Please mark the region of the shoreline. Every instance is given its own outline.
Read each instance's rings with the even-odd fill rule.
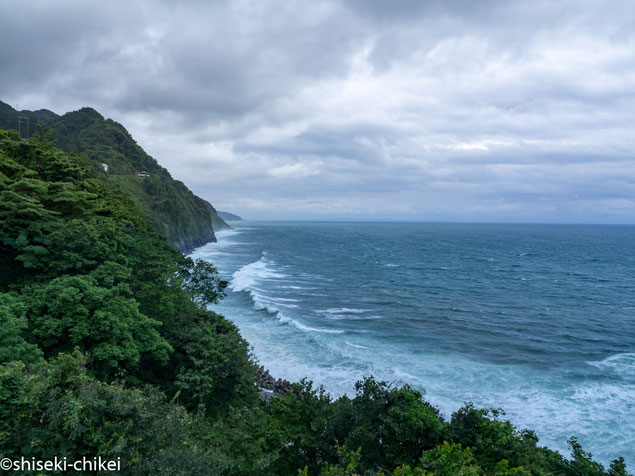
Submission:
[[[576,383],[568,381],[560,390],[544,388],[531,382],[559,382],[568,375],[563,367],[564,377],[554,368],[550,377],[540,377],[531,367],[527,372],[516,364],[503,369],[500,364],[487,363],[479,364],[473,371],[473,378],[484,379],[485,387],[475,393],[471,383],[460,375],[453,377],[455,383],[448,387],[447,381],[453,373],[467,366],[471,368],[474,360],[448,359],[440,355],[432,361],[426,356],[426,369],[410,369],[395,363],[400,374],[382,372],[380,368],[359,369],[359,375],[344,379],[348,372],[345,368],[333,369],[331,363],[321,360],[317,373],[314,359],[322,359],[309,348],[307,353],[294,348],[299,345],[298,339],[316,339],[330,342],[337,348],[358,356],[369,352],[375,358],[390,351],[382,348],[379,353],[344,345],[344,339],[354,344],[365,343],[351,338],[352,334],[341,335],[316,333],[294,328],[289,322],[271,318],[254,308],[253,295],[239,293],[219,305],[225,310],[216,309],[239,327],[241,333],[250,344],[258,349],[258,359],[272,374],[294,382],[303,377],[310,378],[315,384],[324,386],[328,393],[335,398],[344,393],[351,394],[354,383],[364,375],[375,375],[378,379],[393,381],[398,385],[408,384],[424,391],[428,401],[441,408],[447,418],[466,401],[475,401],[480,408],[503,407],[518,428],[529,428],[541,435],[541,443],[564,454],[569,453],[565,440],[576,433],[595,454],[602,454],[602,462],[608,462],[614,453],[589,444],[595,440],[585,429],[605,413],[605,405],[597,398],[602,389],[597,389],[585,378]],[[244,235],[242,239],[230,238],[226,243],[248,242],[246,247],[228,247],[223,243],[227,237],[220,235],[217,249],[212,245],[209,259],[214,263],[231,263],[228,278],[238,268],[251,264],[254,258],[247,258],[246,251],[273,246],[266,241],[255,245],[253,235]],[[598,366],[617,365],[622,361],[621,357],[611,354],[610,358],[594,361]],[[279,262],[280,254],[272,247],[271,255],[277,266],[270,270],[278,274],[286,262]],[[298,276],[289,275],[281,280],[294,285],[305,285],[294,281]],[[263,283],[255,284],[260,296],[268,288]],[[268,332],[274,332],[280,336],[269,343]],[[245,255],[244,263],[228,257]],[[626,407],[616,401],[617,409],[626,412]],[[580,420],[567,420],[567,416],[579,415]],[[285,349],[283,359],[278,349],[281,343]],[[514,375],[514,381],[497,383],[502,377],[504,381]],[[333,392],[334,386],[341,389],[340,382],[347,388]],[[245,221],[244,228],[251,228],[254,224]],[[492,375],[496,378],[491,384],[486,382]],[[238,233],[257,233],[240,230],[239,225]],[[583,431],[573,430],[572,424]],[[519,256],[526,261],[532,257]],[[276,296],[269,293],[267,299]],[[285,373],[280,368],[289,368]],[[554,428],[554,421],[560,422]]]

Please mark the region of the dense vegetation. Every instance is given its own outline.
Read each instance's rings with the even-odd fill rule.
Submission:
[[[625,475],[623,460],[615,460],[607,471],[571,439],[572,459],[540,446],[534,432],[516,430],[499,411],[464,406],[447,421],[415,390],[407,386],[399,388],[369,378],[357,383],[356,395],[334,399],[308,382],[295,383],[291,393],[266,400],[260,398],[248,347],[233,324],[206,308],[221,298],[226,285],[209,263],[184,258],[149,224],[139,205],[96,169],[89,158],[55,149],[44,130],[26,142],[14,131],[0,131],[0,457],[45,459],[57,456],[72,460],[84,457],[121,458],[123,474],[317,475],[392,474],[401,476],[475,474],[508,475]]]
[[[61,150],[71,153],[80,153],[90,159],[101,178],[110,182],[112,188],[129,197],[153,228],[166,236],[172,245],[185,252],[215,239],[214,231],[229,228],[209,203],[193,194],[182,182],[176,180],[138,145],[123,126],[112,120],[106,119],[93,109],[85,108],[59,116],[47,110],[34,111],[16,111],[8,105],[0,102],[0,127],[16,129],[18,116],[29,117],[29,137],[32,135],[37,121],[51,125],[52,138]],[[143,177],[136,176],[140,172],[147,172],[149,176]],[[25,137],[26,123],[21,128]],[[107,164],[108,170],[103,170],[102,163]]]
[[[58,119],[60,117],[50,110],[42,109],[35,111],[24,110],[18,111],[4,102],[0,101],[0,129],[11,129],[20,130],[22,136],[26,138],[30,137],[36,133],[38,124],[47,125]]]

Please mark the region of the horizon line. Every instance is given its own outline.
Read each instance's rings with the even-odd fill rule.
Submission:
[[[313,223],[384,223],[407,224],[445,224],[468,225],[543,225],[566,226],[635,226],[635,223],[568,222],[552,222],[530,221],[525,222],[507,221],[479,221],[425,220],[387,219],[259,219],[243,218],[242,222],[258,222]],[[241,222],[233,220],[229,221],[225,220],[228,224]]]

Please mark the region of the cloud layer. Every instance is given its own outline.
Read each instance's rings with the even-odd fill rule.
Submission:
[[[179,179],[216,206],[255,219],[371,219],[635,223],[635,4],[631,2],[584,2],[358,1],[102,2],[40,0],[32,2],[2,2],[0,12],[0,99],[25,109],[49,108],[59,113],[88,105],[124,124],[143,147]]]

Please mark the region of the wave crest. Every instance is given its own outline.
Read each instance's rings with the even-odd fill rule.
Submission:
[[[605,371],[609,371],[622,377],[627,378],[635,378],[635,353],[620,353],[608,357],[600,361],[596,361],[588,362],[588,364]]]
[[[288,277],[288,276],[274,269],[275,264],[268,256],[267,252],[263,251],[259,260],[248,264],[233,273],[229,288],[234,292],[248,292],[254,304],[254,309],[258,311],[263,310],[276,317],[280,324],[292,325],[298,329],[307,332],[313,332],[335,334],[340,334],[345,331],[332,329],[320,329],[307,326],[294,319],[284,315],[281,311],[280,307],[287,308],[296,308],[299,306],[292,304],[300,300],[280,297],[275,298],[264,295],[264,290],[257,286],[265,281],[274,280],[280,280]]]

